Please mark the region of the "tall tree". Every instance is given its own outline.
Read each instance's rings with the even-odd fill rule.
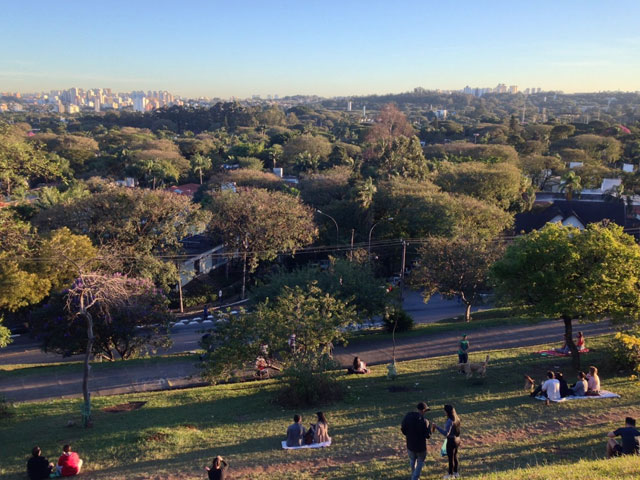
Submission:
[[[330,353],[331,345],[336,342],[344,340],[345,329],[356,320],[355,308],[350,306],[326,293],[312,283],[304,288],[298,287],[290,288],[286,286],[279,297],[258,304],[254,312],[248,314],[244,313],[229,321],[220,322],[203,345],[208,351],[203,373],[206,378],[216,380],[229,378],[235,370],[240,370],[257,357],[265,355],[263,346],[267,345],[269,357],[280,357],[283,367],[299,364],[314,364],[319,356]],[[289,346],[289,337],[295,333],[295,350]]]
[[[203,175],[205,171],[211,169],[212,163],[211,159],[202,155],[198,153],[191,157],[191,168],[193,172],[199,174],[200,184],[203,184]]]
[[[373,144],[379,143],[386,144],[398,137],[402,136],[410,138],[416,134],[415,130],[408,121],[406,115],[398,109],[395,104],[389,103],[382,107],[378,115],[374,124],[367,134],[366,141]]]
[[[247,269],[251,272],[255,271],[260,261],[275,259],[279,252],[294,252],[299,248],[312,242],[317,237],[317,230],[313,221],[313,212],[297,198],[284,193],[257,189],[240,190],[237,194],[231,191],[213,192],[209,207],[213,213],[209,228],[211,232],[222,236],[231,250],[241,252],[243,260],[243,276],[242,297],[244,299]]]
[[[554,223],[516,239],[507,249],[504,257],[494,264],[491,271],[496,287],[496,293],[503,302],[518,306],[527,306],[542,315],[563,320],[565,328],[565,337],[572,354],[574,367],[579,368],[580,362],[579,353],[572,339],[572,323],[574,319],[593,320],[607,317],[616,322],[636,322],[640,316],[640,248],[631,236],[624,233],[622,228],[613,224],[606,225],[590,224],[584,231]]]
[[[438,293],[448,298],[459,297],[465,306],[465,319],[468,323],[471,319],[471,307],[479,298],[480,294],[488,289],[487,280],[489,269],[494,262],[499,258],[504,250],[503,246],[498,240],[484,239],[466,235],[454,238],[438,237],[429,237],[419,251],[420,267],[412,271],[410,279],[411,284],[422,289],[425,302],[434,294]]]
[[[114,257],[120,261],[119,268],[135,277],[151,278],[160,286],[167,288],[175,284],[176,272],[172,262],[160,259],[156,255],[169,255],[179,253],[182,249],[181,240],[197,231],[202,230],[207,223],[210,216],[209,212],[202,210],[187,197],[166,191],[111,187],[85,198],[78,199],[66,204],[60,204],[40,212],[32,220],[43,232],[59,225],[67,226],[73,233],[83,233],[89,236],[95,245],[103,246],[115,253]]]

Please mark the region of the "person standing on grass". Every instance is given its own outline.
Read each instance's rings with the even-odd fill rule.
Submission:
[[[417,411],[407,413],[404,418],[401,425],[401,432],[405,435],[407,450],[410,462],[411,474],[411,480],[418,480],[426,458],[427,448],[426,440],[431,436],[431,428],[429,420],[423,416],[429,409],[425,402],[421,402],[417,404]]]
[[[226,477],[226,471],[228,467],[228,463],[221,458],[218,454],[212,462],[211,467],[205,467],[206,472],[207,470],[209,480],[224,480]]]
[[[30,480],[39,480],[48,479],[53,469],[54,465],[48,461],[45,457],[41,455],[41,451],[40,447],[36,446],[32,449],[32,456],[27,463],[27,472]]]
[[[631,417],[626,417],[625,422],[625,427],[616,429],[616,430],[608,433],[609,439],[607,443],[607,459],[615,456],[631,454],[640,454],[640,432],[636,428],[636,420]],[[618,443],[614,438],[620,436],[622,440],[622,444]]]
[[[443,478],[448,479],[459,478],[458,469],[459,465],[458,458],[458,451],[460,443],[460,420],[456,413],[455,408],[451,405],[445,405],[444,409],[447,419],[444,428],[440,428],[434,424],[434,426],[440,433],[446,437],[446,451],[448,459],[448,474]]]
[[[459,364],[467,363],[468,361],[468,357],[469,343],[467,339],[467,335],[463,333],[461,341],[459,343],[458,355],[459,359]]]
[[[287,436],[286,445],[289,447],[294,447],[303,445],[303,440],[305,432],[305,429],[302,424],[302,418],[299,414],[295,414],[293,418],[294,423],[289,426],[287,430]]]

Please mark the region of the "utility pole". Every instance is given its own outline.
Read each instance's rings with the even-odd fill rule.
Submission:
[[[400,279],[401,287],[401,292],[400,296],[401,306],[404,299],[405,272],[406,262],[406,248],[407,244],[405,240],[402,240],[403,249],[402,256],[402,267]]]
[[[352,229],[351,234],[350,254],[350,262],[354,261],[353,260],[353,255],[354,241],[354,237],[355,229]]]

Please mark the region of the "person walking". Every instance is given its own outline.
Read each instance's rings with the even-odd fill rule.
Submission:
[[[444,405],[444,409],[447,419],[444,428],[441,428],[434,424],[434,426],[440,433],[446,437],[446,451],[448,459],[448,474],[443,478],[448,479],[453,479],[459,477],[458,469],[459,465],[458,458],[458,451],[460,443],[460,420],[453,405]]]
[[[426,440],[431,436],[431,428],[429,420],[423,416],[429,409],[425,402],[419,402],[416,407],[417,411],[407,413],[403,419],[401,426],[401,430],[406,438],[406,445],[410,463],[411,473],[411,480],[418,480],[420,476],[426,458],[427,448]]]

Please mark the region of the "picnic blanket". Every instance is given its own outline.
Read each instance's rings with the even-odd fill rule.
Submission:
[[[559,402],[571,400],[596,399],[611,398],[620,398],[620,395],[606,390],[601,390],[599,396],[575,396],[571,395],[557,400],[550,400],[555,402]],[[537,396],[536,399],[544,401],[548,399],[543,396]]]
[[[303,445],[299,446],[295,446],[291,447],[286,445],[286,440],[282,441],[281,444],[283,449],[297,449],[316,448],[320,448],[329,447],[331,444],[331,439],[328,440],[328,441],[320,443],[308,444]]]
[[[537,353],[543,356],[564,357],[571,356],[571,353],[561,353],[557,351],[552,349],[553,350],[542,350],[535,353]],[[578,352],[581,353],[588,353],[590,349],[585,349]]]

